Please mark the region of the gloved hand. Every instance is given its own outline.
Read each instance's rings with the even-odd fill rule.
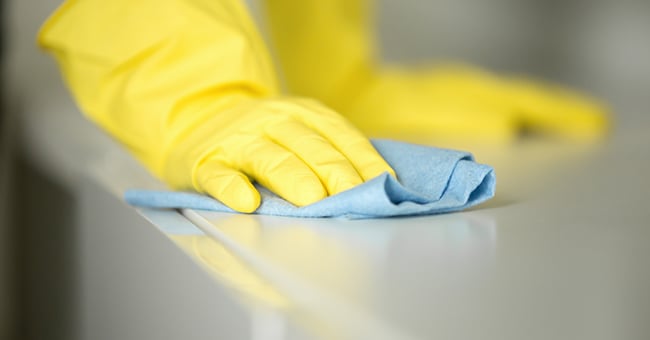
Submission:
[[[260,204],[260,195],[250,182],[254,180],[296,205],[303,206],[351,188],[385,172],[394,173],[384,160],[380,157],[366,138],[343,117],[314,101],[302,99],[252,99],[233,95],[223,102],[216,101],[207,105],[206,110],[218,108],[218,113],[201,122],[201,126],[186,133],[172,149],[164,170],[165,176],[174,186],[182,188],[193,187],[197,190],[211,195],[233,209],[242,212],[253,212]]]
[[[69,1],[63,4],[44,25],[39,35],[39,43],[56,57],[65,79],[82,111],[121,142],[154,174],[176,189],[194,189],[210,194],[235,210],[250,213],[260,204],[259,194],[250,182],[257,181],[296,205],[304,205],[347,189],[390,169],[366,138],[340,115],[312,101],[282,97],[278,92],[275,76],[265,47],[241,0],[110,0]]]
[[[358,90],[357,96],[334,105],[365,133],[373,136],[394,137],[413,139],[423,138],[439,142],[464,140],[469,141],[508,142],[520,135],[523,131],[558,136],[569,139],[588,140],[601,136],[607,128],[607,120],[604,107],[592,99],[566,89],[545,85],[524,79],[501,78],[473,68],[457,66],[442,66],[428,70],[409,71],[396,69],[383,69]]]
[[[266,0],[266,5],[272,37],[289,89],[298,95],[316,98],[346,116],[365,133],[373,137],[387,137],[455,146],[459,142],[508,142],[526,130],[581,140],[600,137],[608,126],[604,107],[591,98],[571,91],[526,80],[503,78],[467,66],[441,66],[429,69],[395,69],[379,64],[374,36],[373,7],[377,1],[369,0]]]

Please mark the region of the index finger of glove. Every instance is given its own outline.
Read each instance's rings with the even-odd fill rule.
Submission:
[[[387,172],[396,178],[395,172],[381,156],[366,137],[355,127],[348,121],[337,113],[318,105],[307,107],[300,103],[304,110],[314,110],[318,112],[318,117],[312,120],[304,120],[303,123],[316,131],[327,140],[352,163],[357,171],[365,181],[372,179],[385,172]]]
[[[304,206],[315,202],[326,197],[327,192],[317,175],[295,154],[270,140],[255,137],[250,139],[241,139],[240,143],[247,146],[242,149],[237,162],[238,167],[265,187],[297,206]]]
[[[268,136],[278,144],[289,150],[295,154],[307,164],[321,180],[327,190],[329,195],[333,195],[346,190],[363,183],[363,179],[345,155],[340,152],[326,139],[318,133],[296,120],[286,120],[273,125],[266,132]]]

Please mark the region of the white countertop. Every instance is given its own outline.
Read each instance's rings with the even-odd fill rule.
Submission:
[[[426,217],[355,221],[234,215],[221,213],[185,211],[186,216],[277,288],[280,294],[298,305],[288,309],[312,313],[348,338],[469,339],[646,339],[650,334],[650,263],[650,214],[649,210],[650,138],[640,129],[626,134],[616,134],[602,145],[586,147],[533,142],[505,151],[497,168],[498,189],[495,199],[468,212]]]
[[[198,228],[176,228],[154,211],[140,211],[224,285],[246,301],[277,310],[318,338],[433,339],[643,339],[650,334],[650,264],[650,212],[649,204],[650,138],[645,133],[650,126],[641,124],[615,129],[610,139],[595,145],[580,145],[532,139],[513,146],[478,150],[478,160],[496,166],[497,194],[493,200],[466,212],[426,217],[363,220],[303,219],[190,211],[181,213]],[[64,95],[31,102],[32,114],[25,117],[26,149],[53,172],[60,172],[74,181],[75,173],[90,175],[118,198],[126,187],[161,187],[119,147],[81,117]]]

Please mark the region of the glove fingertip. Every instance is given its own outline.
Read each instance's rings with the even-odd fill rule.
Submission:
[[[299,184],[297,184],[293,193],[292,197],[286,197],[287,200],[298,206],[305,206],[314,203],[327,197],[327,192],[319,180],[315,177],[306,177],[299,180],[295,182]]]
[[[256,211],[259,206],[261,202],[261,198],[259,193],[251,184],[251,188],[247,188],[241,187],[233,191],[233,199],[230,207],[235,210],[244,213],[252,213]]]
[[[359,177],[357,175],[357,178],[349,178],[346,180],[342,181],[338,181],[334,187],[329,193],[329,195],[335,195],[342,192],[349,190],[363,183],[363,180]]]
[[[359,169],[364,181],[370,180],[382,174],[387,172],[393,177],[397,178],[396,172],[393,169],[386,161],[380,158],[372,162],[370,162],[365,166]]]
[[[203,183],[203,188],[206,193],[220,201],[225,205],[234,210],[243,213],[252,213],[259,207],[261,200],[260,194],[245,176],[238,174],[233,174],[228,181],[224,177],[217,180],[211,180]]]

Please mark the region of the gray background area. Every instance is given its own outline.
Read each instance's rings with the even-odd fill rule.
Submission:
[[[390,62],[414,63],[437,59],[466,61],[503,72],[524,73],[578,87],[605,99],[612,107],[617,129],[632,129],[641,122],[649,122],[650,90],[650,0],[636,0],[381,0],[379,6],[378,20],[383,59]],[[14,335],[26,338],[68,339],[71,333],[55,324],[71,323],[70,316],[66,314],[66,298],[76,283],[65,281],[71,277],[54,271],[52,263],[65,272],[66,265],[73,261],[75,254],[61,249],[67,249],[79,209],[79,200],[66,183],[57,183],[57,177],[46,168],[34,166],[36,156],[24,153],[23,142],[34,137],[23,127],[30,116],[24,109],[39,95],[60,88],[60,79],[52,61],[40,54],[35,47],[35,35],[39,25],[59,2],[50,0],[12,0],[4,2],[3,19],[5,42],[3,66],[4,97],[1,120],[0,173],[0,339],[9,339]],[[32,226],[49,223],[50,233],[47,240],[31,233]],[[38,288],[44,284],[41,279],[51,280],[46,284],[61,288],[48,295]],[[46,304],[52,314],[40,314]],[[42,215],[58,217],[44,222]],[[115,224],[120,224],[120,217],[113,216]],[[52,320],[43,315],[57,315]]]

